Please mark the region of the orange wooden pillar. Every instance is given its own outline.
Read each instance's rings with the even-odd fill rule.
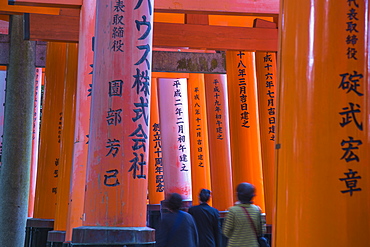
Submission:
[[[60,147],[60,159],[58,173],[58,182],[57,186],[58,190],[57,197],[56,211],[54,223],[54,231],[48,232],[48,241],[54,244],[59,243],[63,243],[65,240],[65,235],[67,222],[69,199],[72,164],[72,158],[74,138],[75,110],[76,89],[77,79],[77,65],[78,45],[71,43],[67,44],[66,53],[66,59],[63,102],[62,117],[62,127]]]
[[[44,93],[41,122],[39,151],[37,171],[36,185],[33,218],[27,219],[27,229],[38,229],[39,233],[54,229],[53,228],[56,206],[56,195],[58,191],[57,187],[60,155],[60,143],[62,122],[63,97],[65,72],[66,50],[66,43],[60,43],[48,42],[47,47],[45,73]],[[39,244],[45,245],[47,241],[47,237],[45,234],[45,238],[39,239]],[[34,236],[27,240],[32,243]]]
[[[162,148],[161,131],[161,127],[159,117],[158,97],[157,84],[157,78],[152,78],[151,89],[151,95],[150,118],[150,143],[149,147],[148,180],[148,194],[149,204],[155,205],[159,204],[164,198],[164,180],[162,158]]]
[[[41,88],[42,84],[43,76],[42,68],[36,68],[36,75],[34,89],[35,93],[34,94],[34,106],[33,125],[32,142],[32,146],[30,174],[30,188],[29,192],[28,211],[28,217],[33,217],[34,205],[36,182],[37,168],[39,148],[39,138],[40,122]],[[0,103],[1,105],[1,100]]]
[[[159,117],[158,95],[157,84],[157,78],[152,77],[151,84],[151,95],[150,118],[150,131],[149,150],[148,173],[148,208],[147,206],[148,221],[147,226],[157,229],[157,224],[160,219],[160,204],[164,199],[164,178],[162,158],[162,146],[161,127]]]
[[[60,155],[60,143],[62,123],[62,113],[65,69],[66,53],[66,43],[54,43],[50,42],[47,46],[44,96],[42,120],[41,121],[40,146],[38,164],[38,169],[36,185],[35,199],[34,218],[49,219],[54,219],[55,215],[55,211],[57,188],[58,175]]]
[[[175,192],[181,194],[185,201],[192,201],[191,180],[191,169],[190,146],[189,127],[188,106],[187,83],[187,79],[185,78],[176,79],[158,78],[158,85],[159,105],[162,141],[162,155],[163,169],[165,181],[165,192],[166,194]]]
[[[80,17],[80,25],[78,49],[78,66],[77,77],[75,126],[71,178],[67,224],[65,240],[70,242],[72,239],[72,229],[83,225],[82,218],[83,213],[85,192],[86,170],[88,147],[88,139],[90,120],[91,91],[93,68],[93,59],[92,40],[94,35],[96,0],[84,0],[81,8]]]
[[[254,199],[254,203],[262,208],[263,213],[265,208],[262,168],[261,148],[260,143],[260,129],[259,124],[257,86],[255,67],[255,55],[253,52],[239,51],[227,51],[226,56],[229,102],[231,152],[232,156],[233,185],[234,189],[240,182],[247,182],[253,184],[256,188],[256,196]]]
[[[279,92],[277,144],[277,201],[274,245],[283,247],[334,246],[340,247],[369,245],[370,229],[370,203],[369,196],[370,180],[369,93],[369,31],[368,27],[369,19],[368,12],[369,4],[368,0],[345,1],[325,0],[305,1],[285,0],[281,4],[282,24],[280,29],[281,41],[278,93]]]
[[[94,55],[94,63],[88,155],[85,202],[83,220],[83,227],[73,228],[72,244],[99,245],[119,244],[123,245],[138,241],[144,244],[152,243],[154,239],[154,230],[146,227],[147,172],[149,133],[151,59],[152,41],[152,27],[153,1],[147,1],[125,2],[112,0],[97,1]]]
[[[189,116],[190,140],[192,167],[192,184],[193,204],[199,204],[198,197],[200,190],[204,188],[212,190],[211,184],[209,155],[208,144],[208,129],[207,124],[206,103],[204,79],[204,74],[197,74],[189,73],[188,86]],[[208,203],[212,206],[212,200]]]
[[[226,75],[222,74],[204,74],[205,81],[207,112],[208,132],[209,145],[210,169],[213,203],[213,207],[217,208],[220,211],[226,211],[229,207],[233,205],[233,197],[234,191],[232,187],[232,179],[231,162],[230,145],[228,109],[227,80]]]
[[[258,104],[260,120],[261,150],[262,157],[263,177],[265,200],[266,224],[272,224],[273,212],[275,204],[274,196],[276,188],[275,183],[275,149],[276,127],[276,109],[277,101],[275,89],[276,85],[276,53],[270,52],[256,52],[256,70],[258,86]]]

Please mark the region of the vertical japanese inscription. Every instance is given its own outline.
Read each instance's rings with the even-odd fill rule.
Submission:
[[[246,75],[247,77],[246,71],[246,67],[243,63],[242,59],[245,54],[243,51],[238,51],[240,52],[235,55],[239,58],[239,61],[237,67],[238,73],[237,73],[239,89],[240,107],[241,115],[240,113],[241,127],[246,128],[250,128],[249,117],[248,105],[247,94],[247,90]]]
[[[270,55],[267,51],[266,54],[264,58],[264,67],[267,71],[265,75],[265,86],[267,89],[267,94],[268,96],[266,104],[267,104],[268,117],[268,121],[269,125],[267,130],[271,141],[275,141],[275,125],[276,121],[275,110],[275,96],[274,94],[275,90],[275,86],[273,82],[273,78],[274,74],[272,73],[273,69],[271,54]]]
[[[187,145],[186,145],[188,141],[184,132],[184,125],[185,123],[183,117],[184,112],[183,111],[182,93],[180,80],[175,80],[173,84],[174,90],[174,94],[173,96],[175,100],[174,106],[175,104],[175,114],[177,119],[176,124],[178,126],[177,130],[178,136],[177,143],[178,141],[178,150],[182,153],[179,157],[179,161],[181,165],[181,167],[180,171],[188,171],[188,167],[187,165],[189,161],[188,158],[186,151],[187,147]]]
[[[150,22],[152,13],[152,9],[151,0],[143,2],[143,0],[138,0],[133,10],[135,12],[139,11],[140,15],[140,19],[136,19],[134,23],[130,23],[130,25],[134,25],[134,29],[136,29],[137,51],[136,49],[137,54],[141,54],[138,60],[133,64],[135,68],[136,73],[132,75],[132,82],[131,93],[137,95],[137,101],[133,103],[133,107],[132,110],[135,116],[131,119],[136,125],[136,129],[132,131],[129,137],[133,143],[132,148],[132,158],[130,161],[131,165],[128,171],[132,173],[133,179],[147,179],[144,168],[147,164],[146,157],[147,148],[146,148],[148,137],[147,131],[149,130],[149,110],[150,84],[151,62],[151,47],[150,40],[152,29],[152,23]]]
[[[202,119],[198,116],[201,116],[201,105],[199,104],[200,102],[199,89],[200,88],[196,87],[194,89],[194,114],[196,118],[196,120],[195,118],[197,124],[196,127],[196,134],[197,140],[196,138],[197,152],[197,156],[198,166],[200,167],[204,167],[204,163],[203,145],[203,141],[201,125]]]
[[[339,112],[340,118],[339,125],[343,128],[347,128],[347,132],[354,134],[363,131],[363,124],[361,121],[363,118],[360,101],[363,96],[362,88],[363,84],[363,75],[360,71],[362,67],[357,61],[358,46],[359,37],[361,41],[364,34],[358,29],[358,25],[361,21],[365,23],[358,14],[363,12],[363,7],[358,4],[356,0],[343,0],[348,4],[347,20],[345,30],[347,34],[345,41],[347,45],[346,57],[352,63],[348,68],[354,71],[346,71],[340,74],[338,79],[339,83],[338,89],[343,93],[348,94],[352,94],[354,101],[342,106]],[[345,162],[346,165],[353,165],[360,162],[360,158],[357,152],[362,144],[362,140],[357,139],[352,136],[347,136],[339,144],[344,154],[340,158],[341,162]],[[351,167],[343,172],[344,176],[338,179],[345,183],[346,189],[341,190],[341,193],[353,196],[353,192],[358,192],[362,190],[359,183],[362,177],[356,170]]]

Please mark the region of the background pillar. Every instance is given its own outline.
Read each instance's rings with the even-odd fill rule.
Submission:
[[[40,116],[41,94],[42,94],[41,90],[42,86],[43,76],[42,68],[37,68],[36,73],[34,89],[35,93],[34,98],[33,128],[32,135],[32,148],[30,174],[30,187],[28,207],[28,217],[33,217],[34,206],[35,190],[36,186],[37,168],[38,158],[39,142],[40,120]]]
[[[74,139],[75,117],[75,113],[77,74],[77,65],[78,45],[73,43],[68,43],[66,50],[66,59],[63,100],[62,119],[62,128],[60,148],[60,159],[58,173],[58,181],[57,188],[58,188],[56,209],[54,225],[54,230],[48,233],[48,242],[57,243],[62,243],[65,241],[65,237],[68,214],[70,188],[72,165],[72,158]]]
[[[200,190],[204,188],[207,189],[212,190],[211,184],[208,139],[207,113],[206,110],[206,97],[204,81],[204,74],[198,74],[190,73],[189,76],[188,82],[189,114],[190,140],[192,167],[192,183],[193,205],[198,205],[199,201],[198,197]],[[212,205],[212,197],[208,204]]]
[[[189,127],[188,106],[187,79],[185,78],[178,79],[158,78],[159,105],[162,140],[162,157],[165,183],[165,193],[180,193],[186,201],[192,201],[191,180],[191,170],[190,147]]]
[[[228,108],[227,80],[226,75],[209,74],[205,74],[206,101],[207,107],[208,136],[209,138],[209,152],[211,167],[211,179],[213,203],[213,207],[217,208],[220,212],[225,211],[234,204],[233,199],[234,190],[232,186],[231,156],[230,151],[229,120]]]
[[[263,174],[263,179],[265,200],[266,224],[272,224],[273,212],[276,202],[275,194],[276,190],[275,167],[275,157],[276,121],[276,116],[277,96],[275,91],[276,81],[276,53],[268,52],[256,52],[256,70],[258,86],[258,103],[260,126],[261,146],[261,150]]]
[[[226,51],[226,65],[228,83],[230,128],[231,152],[231,159],[233,179],[233,188],[236,188],[239,183],[246,182],[253,184],[256,188],[256,195],[253,200],[255,204],[262,208],[263,213],[265,207],[262,168],[262,164],[260,140],[260,131],[258,109],[257,84],[255,68],[255,56],[254,52],[238,51]],[[237,200],[235,192],[234,199]]]

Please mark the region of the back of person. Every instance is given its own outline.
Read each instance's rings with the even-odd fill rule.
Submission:
[[[249,219],[242,207],[247,209],[255,225],[256,229],[261,229],[261,219],[260,210],[258,206],[251,204],[240,204],[230,208],[224,223],[223,230],[224,235],[229,238],[227,247],[258,247],[257,237]]]
[[[219,212],[218,210],[212,207],[207,204],[210,198],[211,191],[207,189],[201,189],[199,196],[200,201],[200,205],[191,207],[188,212],[192,215],[196,223],[199,237],[199,243],[201,247],[215,247],[219,246],[220,239]]]
[[[190,207],[189,212],[194,218],[197,227],[199,238],[199,242],[201,247],[214,247],[218,246],[220,229],[219,226],[219,213],[217,209],[210,207],[207,203],[203,203],[198,206]]]
[[[257,236],[263,236],[263,231],[261,219],[261,211],[259,207],[253,204],[252,200],[255,195],[255,188],[252,184],[246,183],[240,183],[236,189],[238,199],[240,204],[230,207],[225,219],[222,231],[224,235],[228,238],[228,247],[258,247],[259,245],[257,240]]]
[[[177,193],[172,193],[166,201],[169,212],[162,214],[161,220],[156,231],[156,247],[198,247],[199,243],[197,229],[196,225],[192,216],[189,214],[180,210],[182,203],[182,196]]]
[[[197,241],[198,241],[196,233],[197,231],[195,223],[191,215],[183,211],[175,213],[167,213],[163,215],[160,227],[157,231],[157,236],[156,238],[157,242],[156,246],[159,247],[163,246],[170,247],[197,247],[198,245]],[[176,219],[179,213],[183,214],[181,221],[176,223]]]

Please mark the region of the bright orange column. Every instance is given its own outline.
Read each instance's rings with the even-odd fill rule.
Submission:
[[[86,170],[88,147],[88,139],[90,120],[91,91],[93,67],[93,58],[92,39],[94,35],[96,0],[84,0],[81,8],[80,17],[80,25],[78,49],[78,65],[77,78],[76,101],[76,109],[73,152],[72,164],[71,181],[69,199],[69,203],[65,241],[72,241],[72,229],[76,227],[82,226],[82,217],[83,213],[85,192]]]
[[[28,217],[33,217],[34,208],[34,204],[36,184],[37,166],[38,161],[39,145],[39,140],[40,120],[41,88],[42,84],[43,76],[42,68],[36,68],[36,75],[34,88],[35,92],[34,97],[34,111],[33,122],[32,145],[32,152],[30,172],[30,188],[29,192],[28,211]]]
[[[152,23],[153,5],[152,1],[144,1],[126,2],[111,0],[102,0],[97,2],[94,56],[94,64],[88,156],[86,183],[86,190],[83,227],[79,229],[74,228],[73,235],[79,231],[104,231],[103,227],[122,227],[131,232],[127,227],[137,227],[146,228],[147,184],[147,171],[149,144],[150,88],[152,37]],[[72,237],[72,243],[85,243],[92,240]],[[96,242],[110,245],[109,239],[103,236]],[[124,239],[128,235],[122,234],[118,238]],[[135,234],[141,234],[138,230]]]
[[[276,127],[276,109],[277,101],[275,89],[276,85],[276,53],[268,52],[256,52],[256,71],[258,86],[258,104],[260,120],[261,150],[262,157],[263,177],[265,200],[266,224],[272,224],[273,211],[275,204],[274,196],[276,188],[275,183],[275,149]]]
[[[150,135],[148,171],[148,194],[149,204],[160,204],[161,201],[164,200],[164,179],[162,159],[162,150],[161,127],[159,117],[158,97],[157,88],[157,78],[152,78],[151,89],[151,96],[150,119]]]
[[[60,153],[60,143],[62,123],[63,94],[65,70],[66,52],[66,43],[59,43],[49,42],[47,46],[45,77],[45,85],[44,98],[41,123],[40,141],[38,165],[35,198],[34,218],[50,219],[54,219],[55,215],[57,187]]]
[[[357,246],[365,246],[369,245],[370,223],[370,202],[369,198],[370,178],[369,91],[369,45],[368,16],[369,2],[364,0],[348,1],[324,0],[307,1],[301,0],[284,0],[281,6],[282,24],[280,30],[281,42],[279,68],[278,100],[277,161],[277,202],[274,241],[277,247],[334,246],[338,247]]]
[[[207,113],[206,115],[206,98],[204,80],[204,74],[198,74],[190,73],[188,81],[188,91],[189,113],[190,142],[191,148],[192,172],[192,183],[193,205],[200,203],[197,197],[201,189],[205,188],[211,190],[210,165],[209,159],[208,140]],[[212,205],[212,202],[208,203]]]
[[[229,121],[228,112],[229,114],[227,87],[227,79],[225,74],[204,74],[205,81],[207,112],[208,131],[210,167],[211,180],[213,203],[213,207],[217,208],[220,211],[225,211],[234,204],[233,198],[234,190],[232,186],[231,156],[230,149]]]
[[[233,187],[235,188],[240,182],[247,182],[253,184],[256,188],[256,195],[254,199],[254,203],[262,208],[263,213],[265,208],[262,168],[262,162],[260,140],[260,128],[259,124],[257,86],[255,67],[255,55],[253,52],[239,51],[226,51],[226,66],[228,82],[230,124],[231,156],[233,176]]]
[[[175,192],[181,194],[185,200],[190,201],[192,200],[191,180],[191,169],[190,146],[189,128],[188,105],[187,82],[187,78],[171,78],[158,78],[158,93],[162,142],[162,156],[165,187],[165,192],[166,194]]]
[[[76,95],[77,73],[77,65],[78,45],[71,43],[67,45],[67,52],[64,86],[64,92],[62,118],[62,127],[60,157],[58,177],[58,186],[56,213],[54,224],[54,231],[66,231],[68,208],[69,203],[68,203],[70,187],[72,164],[73,143],[75,118],[75,103]]]

